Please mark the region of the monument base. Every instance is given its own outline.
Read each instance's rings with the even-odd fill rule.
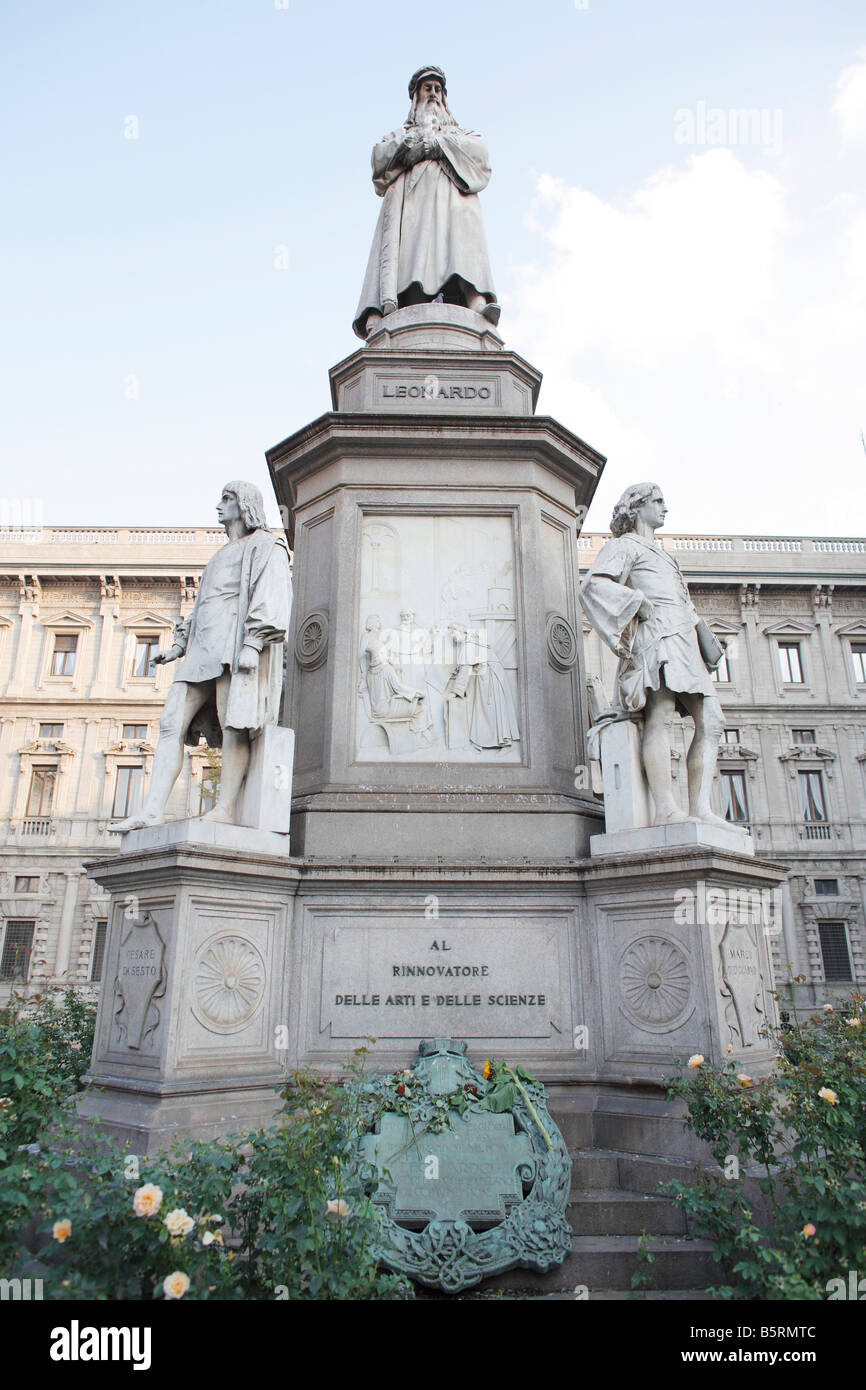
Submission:
[[[686,821],[660,826],[626,828],[591,837],[590,852],[593,857],[615,854],[646,855],[661,849],[675,849],[696,846],[726,850],[737,854],[753,857],[755,853],[754,841],[746,830],[733,824],[729,826],[690,818]]]
[[[79,1114],[98,1117],[108,1133],[130,1143],[139,1154],[168,1145],[174,1137],[207,1138],[269,1124],[279,1105],[277,1089],[284,1074],[288,984],[286,958],[298,869],[287,862],[288,835],[200,820],[170,823],[129,833],[121,855],[88,865],[92,877],[111,893],[105,964],[88,1090],[80,1101]]]

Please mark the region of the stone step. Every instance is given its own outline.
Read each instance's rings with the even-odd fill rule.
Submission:
[[[688,1160],[605,1149],[589,1148],[572,1150],[572,1183],[575,1188],[591,1190],[598,1189],[619,1189],[657,1195],[659,1183],[675,1180],[691,1183],[695,1177],[696,1165]]]
[[[573,1237],[572,1251],[560,1268],[542,1276],[528,1274],[524,1271],[513,1270],[490,1281],[490,1287],[544,1292],[573,1291],[579,1286],[586,1286],[591,1299],[595,1291],[630,1291],[632,1276],[639,1267],[646,1273],[648,1290],[662,1291],[691,1289],[704,1292],[708,1284],[719,1283],[721,1276],[718,1264],[713,1258],[711,1243],[672,1236],[650,1237],[646,1242],[646,1250],[655,1257],[650,1265],[638,1262],[639,1237],[634,1235],[587,1235]]]
[[[595,1188],[591,1189],[572,1189],[567,1215],[576,1235],[639,1235],[644,1231],[649,1235],[686,1235],[686,1215],[675,1207],[670,1199],[641,1192],[612,1189]]]

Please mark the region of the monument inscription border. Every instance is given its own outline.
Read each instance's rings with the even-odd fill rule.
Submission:
[[[519,1040],[520,1048],[535,1056],[571,1051],[577,987],[573,962],[575,908],[531,905],[499,910],[473,905],[441,910],[437,919],[424,920],[424,897],[411,906],[403,900],[396,906],[299,900],[296,949],[306,965],[303,988],[305,1016],[302,1032],[309,1053],[343,1053],[350,1046],[371,1037],[398,1052],[415,1045],[417,1037],[458,1032],[478,1046],[493,1047]]]

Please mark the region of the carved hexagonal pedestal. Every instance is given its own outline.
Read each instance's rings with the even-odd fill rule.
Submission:
[[[288,979],[286,956],[297,873],[286,861],[288,835],[192,820],[130,833],[123,855],[91,865],[92,876],[111,893],[110,922],[89,1089],[80,1103],[81,1115],[97,1115],[108,1132],[129,1141],[136,1152],[146,1153],[178,1136],[210,1137],[268,1124],[279,1103],[275,1089],[286,1053],[279,1050],[275,1021],[286,1018]]]

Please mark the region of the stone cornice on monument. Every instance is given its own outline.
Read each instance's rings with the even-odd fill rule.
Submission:
[[[576,505],[588,504],[605,464],[606,458],[550,416],[474,416],[468,435],[469,418],[451,413],[433,416],[404,416],[374,412],[329,412],[267,451],[266,458],[278,495],[289,494],[292,514],[299,501],[298,488],[305,478],[330,465],[347,466],[354,459],[379,461],[382,477],[389,458],[402,465],[408,459],[427,460],[460,472],[461,481],[500,494],[502,487],[501,475],[468,479],[465,467],[470,463],[501,463],[503,447],[508,447],[513,485],[520,487],[519,464],[542,464],[574,489]],[[357,485],[349,469],[334,478],[334,485]],[[427,471],[417,479],[419,487],[430,486],[431,475]],[[289,545],[294,545],[293,518],[288,529]]]

